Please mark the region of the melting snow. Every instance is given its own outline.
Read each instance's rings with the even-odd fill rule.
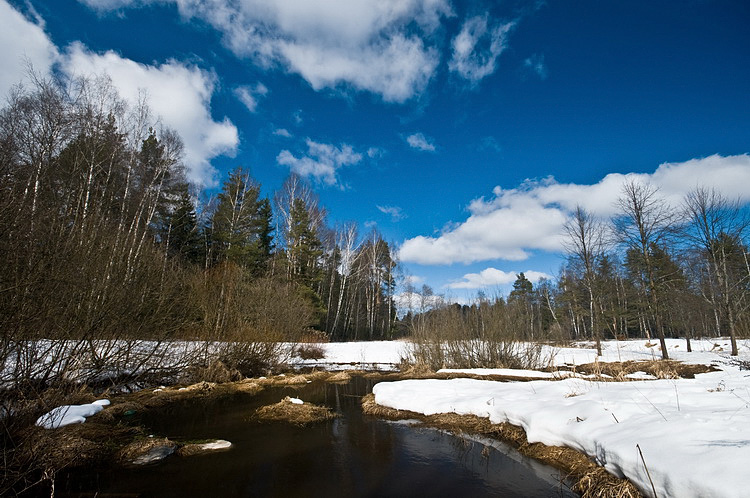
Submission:
[[[109,400],[103,399],[89,404],[77,405],[64,405],[56,408],[38,418],[35,425],[50,429],[57,428],[72,424],[85,422],[85,418],[93,415],[99,412],[106,406],[110,404]]]

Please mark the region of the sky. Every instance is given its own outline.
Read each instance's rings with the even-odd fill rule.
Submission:
[[[714,187],[729,197],[750,201],[750,2],[725,0],[578,1],[320,0],[0,0],[0,96],[25,77],[26,60],[39,72],[72,77],[107,73],[126,101],[134,102],[143,90],[161,123],[175,129],[183,138],[189,178],[207,195],[215,194],[234,167],[248,168],[270,198],[292,171],[309,180],[328,211],[331,227],[356,220],[363,236],[374,226],[397,249],[404,273],[417,286],[424,284],[454,300],[467,301],[479,291],[507,294],[519,271],[534,281],[557,274],[563,261],[562,227],[577,204],[602,217],[612,216],[624,180],[650,182],[674,205],[695,186]]]

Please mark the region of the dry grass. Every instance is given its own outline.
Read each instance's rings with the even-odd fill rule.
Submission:
[[[177,456],[184,457],[199,455],[219,451],[225,451],[231,448],[231,444],[223,440],[212,440],[202,443],[189,443],[181,445],[175,452]],[[226,443],[226,445],[222,445],[219,447],[209,447],[218,443]]]
[[[287,422],[302,426],[335,418],[336,414],[329,408],[308,403],[300,404],[293,403],[288,396],[278,403],[261,407],[256,412],[257,419],[268,421],[280,421]]]
[[[335,383],[340,382],[344,383],[350,381],[352,377],[350,374],[345,371],[341,371],[332,375],[325,379],[326,382],[330,382]]]
[[[254,395],[258,393],[263,390],[263,387],[256,381],[252,379],[245,379],[245,380],[233,383],[230,387],[237,391],[242,393]]]
[[[645,372],[659,379],[694,378],[696,374],[716,371],[715,366],[687,364],[672,360],[649,360],[647,361],[605,362],[596,362],[575,366],[575,372],[599,377],[603,375],[610,376],[609,380],[606,376],[600,380],[619,381],[627,381],[626,375],[638,372]]]
[[[121,446],[141,434],[140,429],[99,422],[92,416],[85,424],[76,424],[50,430],[33,426],[23,433],[21,448],[27,455],[34,455],[45,468],[52,469],[98,464],[111,458]]]
[[[178,445],[166,438],[149,438],[138,438],[122,448],[117,455],[117,460],[121,463],[126,465],[131,464],[139,458],[146,456],[153,450],[160,448],[166,448],[173,453],[176,450]]]
[[[413,412],[393,409],[376,404],[374,394],[368,394],[362,398],[362,409],[365,414],[393,420],[408,419],[416,419],[427,425],[456,433],[468,432],[488,436],[508,443],[522,454],[562,470],[574,484],[573,489],[578,492],[585,498],[634,498],[642,496],[630,481],[613,476],[582,453],[569,448],[548,446],[540,443],[529,443],[523,428],[506,423],[493,425],[488,419],[472,415],[442,414],[427,416]]]

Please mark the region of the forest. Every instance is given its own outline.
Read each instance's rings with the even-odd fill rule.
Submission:
[[[266,197],[247,167],[238,167],[229,174],[217,195],[208,198],[186,180],[180,137],[152,116],[144,98],[138,106],[127,106],[106,77],[62,81],[32,77],[26,85],[14,88],[0,114],[0,243],[5,262],[0,269],[0,326],[4,331],[0,357],[4,362],[3,381],[18,386],[28,383],[45,386],[64,380],[100,381],[116,371],[120,382],[148,370],[160,354],[163,364],[208,366],[217,360],[243,375],[263,372],[282,360],[284,343],[390,339],[408,336],[435,354],[421,359],[431,365],[491,366],[519,362],[513,344],[522,341],[539,342],[640,337],[662,341],[662,357],[668,358],[664,337],[694,337],[729,336],[736,355],[736,339],[750,333],[750,268],[747,243],[748,218],[743,207],[715,191],[697,187],[677,207],[667,202],[654,187],[632,180],[624,185],[612,220],[601,220],[579,206],[564,227],[565,261],[555,281],[543,280],[534,285],[520,272],[508,296],[479,293],[473,304],[455,305],[426,286],[396,288],[403,279],[395,248],[374,229],[362,234],[354,222],[332,227],[312,185],[292,173],[275,194]],[[205,344],[168,361],[165,346],[177,341]],[[456,344],[452,354],[435,344]]]
[[[326,223],[326,212],[309,184],[292,174],[272,198],[261,197],[261,185],[241,166],[230,173],[217,196],[206,199],[186,179],[180,136],[158,124],[144,100],[138,106],[127,106],[106,77],[63,82],[33,77],[28,85],[15,87],[0,114],[0,253],[4,254],[0,275],[0,326],[3,330],[0,358],[6,366],[2,381],[17,385],[32,381],[43,386],[66,380],[90,382],[116,372],[144,372],[158,355],[166,355],[164,345],[180,339],[222,345],[202,348],[202,357],[159,358],[164,367],[211,363],[217,359],[244,374],[263,372],[283,356],[279,343],[306,340],[390,339],[396,315],[394,302],[396,262],[392,247],[374,230],[360,236],[354,223],[331,229]]]
[[[542,278],[535,286],[520,272],[508,296],[479,294],[472,305],[451,304],[428,287],[407,289],[407,313],[403,321],[412,332],[416,344],[417,358],[433,367],[487,367],[502,365],[520,368],[535,364],[529,352],[509,345],[512,341],[551,342],[593,340],[601,356],[601,340],[640,338],[658,341],[661,358],[670,359],[664,338],[685,338],[687,351],[691,351],[691,338],[729,337],[733,357],[738,354],[737,338],[750,335],[750,256],[747,243],[749,219],[742,205],[723,196],[715,190],[698,187],[688,193],[678,206],[670,205],[653,186],[632,180],[625,183],[617,203],[617,214],[609,220],[599,219],[579,206],[565,225],[562,236],[566,259],[555,282]],[[435,347],[435,339],[444,347]]]

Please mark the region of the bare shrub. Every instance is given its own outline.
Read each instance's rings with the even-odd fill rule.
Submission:
[[[297,347],[296,352],[297,356],[304,360],[319,360],[325,357],[325,350],[321,345],[317,344],[303,344]]]
[[[518,330],[522,329],[523,314],[519,307],[498,302],[491,305],[487,302],[481,302],[472,307],[446,306],[428,312],[416,317],[412,326],[411,344],[407,350],[406,362],[426,366],[433,370],[444,368],[537,368],[541,366],[541,345],[519,341]]]
[[[206,339],[204,364],[218,359],[229,369],[237,370],[243,376],[265,374],[287,361],[293,347],[312,320],[313,313],[307,301],[298,293],[295,285],[270,278],[253,279],[244,269],[228,261],[217,266],[194,280],[194,294],[203,318],[199,336]]]

